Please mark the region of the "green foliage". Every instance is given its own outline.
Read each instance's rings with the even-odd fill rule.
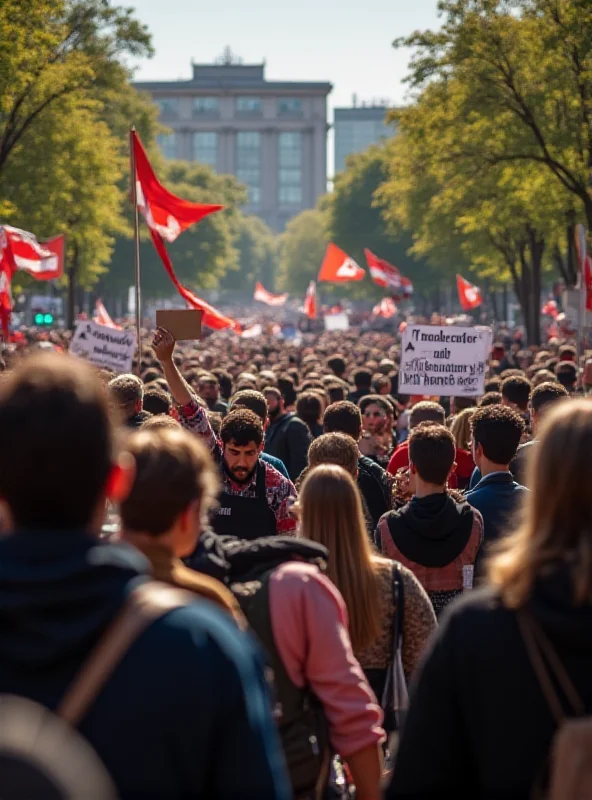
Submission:
[[[277,289],[295,294],[303,294],[311,280],[316,279],[319,271],[328,241],[326,227],[326,216],[320,209],[303,211],[288,222],[285,232],[280,236],[279,245],[279,268]]]
[[[234,246],[238,252],[238,269],[229,272],[222,278],[220,285],[222,289],[252,291],[256,282],[261,281],[268,290],[273,291],[275,287],[275,281],[277,270],[277,238],[273,232],[260,218],[253,216],[245,216],[240,214],[233,229],[234,237]]]

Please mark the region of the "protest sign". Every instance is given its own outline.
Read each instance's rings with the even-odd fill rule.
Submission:
[[[421,394],[447,396],[474,396],[483,394],[485,373],[490,351],[492,336],[491,329],[483,327],[475,328],[464,328],[449,326],[408,325],[403,333],[402,340],[402,350],[398,388],[399,394],[414,395]]]
[[[94,365],[112,370],[119,373],[131,372],[133,359],[136,347],[136,335],[134,331],[118,330],[95,323],[97,322],[84,320],[78,322],[70,348],[71,353],[87,360]]]
[[[349,329],[349,318],[347,314],[342,312],[325,316],[324,321],[326,331],[344,331]]]

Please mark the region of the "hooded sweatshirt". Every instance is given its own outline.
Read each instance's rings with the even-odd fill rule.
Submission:
[[[160,617],[134,642],[83,719],[79,729],[99,755],[114,780],[122,800],[201,797],[234,798],[240,796],[284,798],[289,796],[259,655],[250,638],[239,631],[225,614],[208,601],[197,601]],[[0,693],[20,694],[54,710],[87,657],[135,585],[147,579],[148,563],[140,553],[126,544],[104,544],[83,532],[18,532],[0,540]],[[225,766],[226,756],[234,761],[232,771]]]
[[[445,493],[437,493],[420,498],[415,497],[402,508],[394,510],[383,516],[379,524],[378,532],[381,549],[384,554],[408,567],[416,576],[428,594],[437,614],[456,596],[465,589],[472,588],[474,564],[483,536],[483,522],[480,514],[465,502],[459,503]]]

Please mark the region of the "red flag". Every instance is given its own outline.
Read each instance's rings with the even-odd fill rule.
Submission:
[[[363,280],[366,272],[350,257],[333,243],[329,243],[325,255],[318,278],[319,281],[324,281],[338,283]]]
[[[203,324],[211,328],[218,330],[230,327],[239,333],[241,329],[239,323],[223,314],[198,297],[179,282],[173,269],[172,263],[163,241],[173,242],[181,232],[211,213],[221,210],[221,205],[195,203],[184,200],[172,194],[159,183],[149,162],[137,133],[132,130],[132,143],[136,169],[136,192],[138,208],[142,211],[148,225],[153,243],[170,277],[178,292],[190,306],[201,311]]]
[[[14,272],[14,263],[7,235],[4,227],[0,226],[0,326],[4,334],[5,340],[8,341],[10,335],[9,328],[12,308],[11,279]]]
[[[38,280],[52,280],[59,277],[63,274],[63,236],[57,237],[44,244],[40,244],[32,233],[5,224],[4,229],[7,240],[12,269],[26,271]]]
[[[402,288],[402,276],[398,269],[384,260],[375,256],[370,250],[366,249],[364,250],[371,277],[374,283],[382,288],[388,288],[396,291]]]
[[[34,276],[37,280],[54,280],[63,276],[64,271],[65,237],[63,234],[42,242],[42,247],[54,254],[57,258],[57,266],[55,271],[49,270],[37,272]]]
[[[402,294],[404,298],[409,297],[413,294],[414,288],[412,283],[410,279],[409,279],[404,276],[401,277]]]
[[[557,319],[558,315],[558,308],[556,300],[549,300],[541,307],[541,314],[550,316],[554,319]]]
[[[284,305],[289,297],[288,293],[285,293],[278,295],[268,292],[260,282],[257,282],[255,287],[254,296],[254,300],[268,305],[274,307],[280,307]]]
[[[119,330],[122,330],[121,326],[116,325],[110,316],[101,300],[97,298],[95,306],[95,311],[93,319],[95,322],[101,325]]]
[[[375,316],[379,316],[387,319],[397,315],[398,309],[393,299],[387,297],[380,301],[373,309],[372,314]]]
[[[316,290],[316,285],[315,281],[311,281],[307,289],[303,308],[304,312],[309,319],[316,319],[317,315]]]
[[[459,301],[464,311],[468,311],[474,309],[482,304],[482,296],[481,291],[478,287],[467,281],[458,274],[456,275]]]

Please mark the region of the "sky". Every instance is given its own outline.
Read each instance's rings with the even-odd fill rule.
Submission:
[[[199,0],[134,0],[128,3],[135,6],[137,17],[148,26],[152,34],[155,53],[153,59],[137,62],[136,80],[175,80],[191,78],[191,62],[210,63],[228,46],[246,63],[266,63],[266,78],[272,80],[330,81],[334,87],[329,99],[330,108],[351,105],[353,93],[357,94],[358,102],[386,99],[392,106],[404,101],[406,88],[402,81],[406,73],[409,51],[395,51],[391,41],[416,29],[438,28],[437,0],[281,0],[222,0],[218,2]]]

